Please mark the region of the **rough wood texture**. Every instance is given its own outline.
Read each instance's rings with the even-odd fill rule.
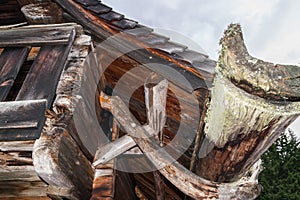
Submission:
[[[33,163],[32,156],[32,152],[34,141],[14,141],[12,142],[0,142],[0,199],[49,199],[46,196],[47,184],[42,181],[37,174],[34,168]]]
[[[98,110],[100,110],[99,104],[95,104],[95,99],[98,99],[99,93],[97,86],[100,79],[100,68],[94,66],[98,66],[95,56],[92,55],[87,58],[86,57],[88,53],[92,48],[91,37],[85,35],[81,35],[74,41],[74,45],[69,56],[67,65],[60,79],[57,91],[57,97],[54,103],[54,109],[57,112],[70,112],[70,122],[67,124],[72,136],[87,157],[92,161],[93,157],[95,154],[99,144],[104,144],[108,142],[107,138],[100,137],[99,133],[101,129],[98,122]]]
[[[71,191],[66,198],[80,199],[89,199],[90,195],[91,195],[93,171],[89,162],[78,147],[75,141],[71,137],[69,133],[65,129],[58,127],[54,127],[49,121],[48,125],[48,129],[44,132],[42,134],[39,140],[35,144],[33,154],[33,161],[35,169],[39,175],[41,177],[50,185],[69,189]]]
[[[68,45],[70,41],[74,35],[74,23],[69,26],[65,24],[61,25],[56,25],[50,26],[46,25],[32,26],[28,26],[12,29],[5,30],[1,30],[0,35],[0,47],[7,47],[26,46],[30,46],[53,45],[57,44],[64,45]]]
[[[16,100],[39,99],[47,99],[47,107],[50,108],[54,97],[59,78],[60,78],[61,72],[64,66],[75,36],[75,32],[73,32],[72,36],[69,41],[68,45],[52,46],[43,46],[40,50],[35,61],[34,61],[33,65],[30,70],[16,99]]]
[[[104,73],[109,86],[114,89],[114,94],[120,96],[125,101],[129,102],[130,108],[131,111],[138,120],[143,123],[147,122],[144,92],[143,87],[136,89],[132,95],[133,88],[137,85],[143,86],[146,79],[152,72],[138,62],[124,55],[119,58],[114,60],[119,51],[110,47],[103,49],[101,47],[101,53],[99,53],[99,57],[101,60],[102,66],[109,66]],[[198,97],[202,100],[202,95],[205,94],[206,88],[202,94],[202,92],[191,94],[174,85],[172,82],[169,82],[169,89],[167,95],[167,102],[166,108],[167,116],[166,125],[164,129],[164,143],[169,144],[175,136],[179,129],[181,127],[187,135],[182,136],[188,139],[192,135],[196,134],[198,126],[199,115],[198,111],[202,114],[203,101],[198,101]],[[190,160],[188,155],[185,158],[186,166],[189,166]],[[178,148],[181,148],[183,144],[178,143]],[[128,94],[132,94],[131,98]],[[121,89],[117,88],[121,86]],[[183,141],[187,141],[184,138]],[[123,76],[126,75],[126,78]]]
[[[45,115],[47,100],[29,100],[27,101],[4,102],[0,102],[0,141],[7,141],[26,140],[30,140],[37,139],[39,136],[45,121]]]
[[[45,2],[41,3],[31,4],[23,6],[21,10],[26,18],[28,23],[31,24],[56,24],[61,23],[63,22],[62,11],[60,7],[56,4],[51,2]]]
[[[111,162],[106,162],[106,164],[97,165],[95,168],[95,174],[93,182],[93,188],[91,200],[104,199],[111,200],[115,199],[115,186],[116,178],[115,163],[115,159],[113,159],[109,161]],[[113,122],[112,131],[112,141],[115,141],[118,136],[119,138],[119,128],[116,121]],[[97,150],[94,160],[94,164],[97,159],[97,154],[99,153]]]
[[[275,64],[264,61],[251,56],[248,52],[245,43],[244,44],[241,28],[239,24],[231,24],[225,32],[223,37],[220,42],[222,49],[218,64],[219,66],[217,70],[219,70],[221,74],[233,82],[237,87],[241,88],[250,93],[261,97],[265,99],[275,100],[298,101],[300,100],[300,67],[298,66]]]
[[[89,161],[84,153],[85,148],[82,144],[81,139],[77,133],[76,127],[74,124],[74,113],[76,109],[80,114],[84,114],[85,110],[82,110],[82,99],[75,91],[79,90],[83,80],[84,58],[88,51],[91,44],[91,39],[82,33],[82,29],[76,26],[77,36],[70,51],[74,52],[69,54],[66,66],[61,76],[56,92],[56,98],[53,107],[54,112],[49,112],[47,115],[46,125],[40,138],[35,144],[33,153],[34,165],[37,172],[51,187],[63,188],[63,190],[52,190],[50,196],[57,199],[61,198],[78,199],[89,199],[91,195],[94,172]],[[71,57],[75,54],[84,56],[82,57]],[[86,117],[82,122],[90,117]]]
[[[164,138],[163,131],[166,121],[166,105],[168,86],[168,81],[164,79],[158,75],[153,73],[148,78],[145,82],[144,86],[145,94],[145,101],[147,112],[147,117],[148,125],[154,130],[156,139],[159,143],[162,148],[164,145]],[[154,171],[153,173],[154,177],[155,193],[157,200],[165,200],[165,194],[164,179],[162,175],[161,175],[159,171]]]
[[[133,137],[134,140],[138,145],[147,157],[157,168],[162,175],[187,195],[197,199],[230,199],[234,198],[241,199],[255,199],[261,189],[257,185],[257,176],[259,168],[251,169],[253,172],[246,175],[236,182],[228,184],[224,183],[217,183],[206,180],[198,176],[187,169],[172,158],[166,151],[160,150],[160,148],[156,141],[150,138],[147,132],[140,126],[133,127],[129,125],[135,122],[135,120],[133,120],[126,106],[119,97],[112,97],[105,102],[102,102],[101,106],[106,109],[110,110],[118,122],[122,125],[126,132],[139,137]],[[231,189],[231,193],[223,192]]]
[[[27,56],[29,48],[25,47],[26,48],[5,48],[3,52],[1,53],[0,58],[0,101],[4,101],[7,96],[21,67]]]
[[[202,143],[203,148],[207,148],[206,152],[199,161],[197,169],[197,173],[209,180],[221,182],[231,182],[240,178],[260,157],[279,136],[286,128],[286,127],[300,115],[300,102],[291,102],[281,99],[284,97],[290,100],[300,95],[296,88],[290,87],[297,79],[290,79],[290,75],[283,73],[282,78],[285,82],[277,83],[278,79],[274,79],[270,73],[276,73],[284,68],[270,67],[270,64],[262,61],[257,61],[257,66],[252,59],[255,59],[247,54],[243,41],[241,30],[239,25],[230,25],[222,40],[222,51],[217,69],[217,74],[214,81],[214,87],[212,91],[212,98],[206,118],[205,133],[206,140]],[[248,84],[248,88],[252,88],[253,91],[245,90],[244,84]],[[260,95],[255,92],[256,89],[265,92]],[[295,66],[293,70],[297,74],[299,70]],[[289,66],[285,66],[286,70],[293,69]],[[291,89],[288,92],[287,87]]]

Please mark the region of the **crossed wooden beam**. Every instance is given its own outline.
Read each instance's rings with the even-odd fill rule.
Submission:
[[[257,188],[258,165],[253,165],[251,176],[243,178],[233,183],[216,183],[202,178],[187,169],[179,163],[165,151],[161,149],[163,137],[162,130],[166,120],[166,100],[168,85],[167,80],[157,77],[157,75],[152,75],[147,80],[144,86],[145,88],[147,114],[148,120],[148,124],[144,126],[139,125],[138,121],[133,117],[125,103],[117,96],[109,96],[101,92],[100,101],[102,108],[110,111],[118,122],[128,134],[118,139],[99,148],[95,156],[95,161],[92,166],[103,164],[120,155],[127,152],[134,147],[137,146],[139,152],[144,154],[157,168],[160,173],[161,174],[184,193],[189,196],[196,199],[231,199],[237,195],[237,193],[248,194]],[[247,199],[253,199],[250,194]]]

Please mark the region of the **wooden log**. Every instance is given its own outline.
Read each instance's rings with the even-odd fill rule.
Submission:
[[[234,198],[243,199],[255,199],[259,193],[261,188],[257,186],[257,172],[261,169],[255,167],[250,173],[246,175],[236,182],[227,184],[225,183],[217,183],[201,178],[187,169],[172,158],[166,151],[160,150],[160,148],[156,141],[150,138],[147,132],[145,132],[140,126],[134,127],[130,126],[131,123],[134,123],[126,106],[119,97],[111,97],[102,107],[110,110],[114,116],[127,132],[139,137],[132,137],[147,157],[157,168],[164,177],[181,190],[185,194],[197,199],[212,199],[216,198],[223,199],[230,199]],[[226,193],[229,189],[231,193]]]
[[[0,33],[0,47],[7,47],[26,46],[30,46],[53,45],[58,45],[56,44],[64,45],[68,45],[74,36],[74,24],[66,24],[56,25],[51,26],[46,25],[32,26],[28,26],[17,28],[6,30],[2,30]]]
[[[9,151],[32,151],[35,140],[29,140],[27,141],[6,141],[0,142],[0,151],[4,151],[2,152]]]
[[[49,122],[50,130],[52,131],[43,132],[39,140],[35,143],[33,154],[33,162],[36,170],[40,177],[44,180],[50,185],[69,189],[71,192],[70,196],[74,199],[89,199],[92,189],[92,183],[93,171],[89,162],[78,147],[75,141],[74,141],[66,130],[60,127],[54,127]]]
[[[298,67],[273,65],[259,60],[248,55],[243,39],[241,29],[239,25],[234,24],[229,26],[221,42],[223,46],[217,69],[217,74],[214,81],[214,87],[212,91],[212,98],[206,118],[205,133],[205,139],[202,145],[206,148],[210,145],[210,150],[198,161],[197,172],[200,176],[213,181],[224,182],[230,182],[238,180],[250,168],[281,134],[286,128],[292,122],[300,115],[300,102],[295,101],[300,95],[300,91],[297,85],[299,78],[300,69]],[[279,74],[283,75],[281,79],[277,78]],[[277,74],[274,78],[273,74]]]
[[[21,7],[19,6],[17,1],[15,0],[12,0],[8,1],[1,1],[0,6],[0,26],[2,25],[6,25],[19,23],[24,22],[26,21],[20,10]]]
[[[31,24],[56,24],[61,23],[63,22],[62,11],[60,7],[56,4],[52,2],[44,2],[42,3],[38,3],[30,4],[23,6],[21,10],[26,18],[28,23]]]
[[[135,141],[130,137],[131,136],[125,135],[120,138],[119,138],[112,142],[110,142],[98,148],[97,152],[94,159],[93,166],[96,167],[97,165],[104,164],[120,155],[124,153],[131,154],[130,149],[134,148],[136,145]],[[151,137],[155,135],[155,131],[147,125],[143,126],[145,130]],[[135,150],[137,151],[133,154],[137,154],[141,153],[140,150]]]
[[[30,49],[26,47],[24,48],[5,48],[5,50],[1,53],[0,58],[0,101],[2,101],[6,98],[8,94],[21,67],[27,56],[29,50]]]
[[[7,181],[21,181],[34,182],[41,181],[41,179],[40,179],[35,171],[34,166],[30,165],[24,165],[24,162],[23,165],[25,166],[3,166],[1,162],[0,171],[0,182]],[[0,154],[0,158],[2,161],[2,157]],[[32,160],[31,158],[31,162],[32,164]]]
[[[164,139],[163,130],[165,125],[166,119],[166,105],[168,86],[168,81],[157,75],[157,74],[152,73],[145,82],[144,88],[145,92],[145,102],[147,110],[148,125],[154,130],[156,138],[159,142],[160,146],[163,147],[164,145]],[[164,179],[162,175],[161,175],[159,171],[153,171],[154,178],[155,192],[157,200],[165,200],[165,194]]]
[[[95,174],[93,182],[93,188],[91,200],[103,199],[104,198],[111,199],[111,200],[115,198],[116,176],[115,163],[115,159],[111,159],[108,163],[95,166],[96,167],[95,172]],[[117,121],[113,120],[112,133],[112,141],[116,141],[116,140],[119,136],[119,129]],[[97,154],[99,154],[98,150],[97,152],[94,159],[94,163],[96,162],[97,158]]]
[[[4,102],[0,102],[0,141],[26,140],[30,140],[37,139],[39,136],[45,121],[45,115],[47,100],[29,100],[27,101]]]
[[[13,197],[30,197],[34,196],[39,197],[43,197],[47,196],[46,193],[47,189],[47,185],[41,181],[35,182],[15,181],[8,181],[4,182],[0,182],[0,197],[4,197],[8,198]]]

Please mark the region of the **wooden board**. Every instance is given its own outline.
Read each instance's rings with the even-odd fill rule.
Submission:
[[[29,48],[25,47],[26,48],[5,48],[0,57],[0,101],[3,101],[7,96],[10,90],[19,71],[23,63],[27,56]]]
[[[25,140],[37,139],[39,136],[45,120],[46,100],[33,100],[29,101],[25,101],[5,102],[0,102],[0,141]]]
[[[40,50],[37,57],[32,66],[16,98],[16,100],[42,99],[47,99],[48,103],[47,107],[50,108],[52,102],[54,97],[59,78],[66,61],[66,59],[70,49],[70,45],[64,45],[62,46],[43,46]]]
[[[0,33],[0,47],[5,47],[28,46],[32,46],[51,45],[55,45],[59,44],[61,45],[68,44],[74,33],[74,25],[70,26],[63,26],[57,27],[49,26],[51,27],[43,26],[32,26],[23,28],[19,28],[6,30],[2,30]]]

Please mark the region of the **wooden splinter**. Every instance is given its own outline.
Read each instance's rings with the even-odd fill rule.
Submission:
[[[168,81],[159,76],[153,72],[148,78],[145,83],[144,87],[145,91],[145,101],[147,112],[148,125],[152,128],[157,135],[155,135],[159,141],[160,146],[163,147],[163,130],[166,120],[166,105],[168,86]],[[156,198],[158,200],[164,200],[165,198],[164,178],[159,171],[153,171],[154,178],[154,182]]]
[[[163,141],[163,135],[162,130],[165,124],[166,118],[165,110],[167,89],[168,89],[168,85],[167,81],[155,74],[151,74],[145,83],[145,95],[147,111],[148,121],[148,125],[142,126],[149,135],[151,137],[159,135],[161,146]],[[100,164],[103,164],[120,155],[128,151],[136,146],[136,144],[130,135],[126,135],[117,139],[113,142],[107,144],[103,146],[99,147],[95,156],[93,166],[96,166]],[[100,103],[103,108],[108,103],[109,97],[103,93],[100,97]],[[139,125],[135,122],[128,124],[133,128]]]

